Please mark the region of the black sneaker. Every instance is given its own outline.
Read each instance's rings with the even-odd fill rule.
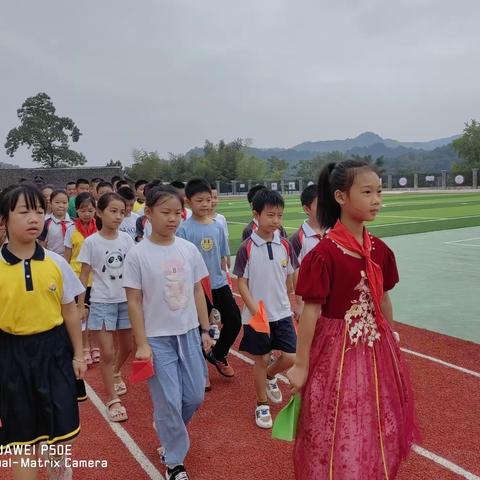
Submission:
[[[190,477],[188,475],[183,465],[179,465],[171,469],[167,467],[166,476],[166,480],[189,480]]]

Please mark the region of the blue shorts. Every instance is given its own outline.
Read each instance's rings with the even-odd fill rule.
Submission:
[[[127,302],[117,303],[96,303],[92,302],[90,306],[90,311],[88,319],[88,330],[97,331],[103,330],[105,328],[106,331],[113,331],[131,328],[131,326],[128,314],[128,307]]]
[[[297,338],[291,317],[287,317],[278,321],[270,322],[270,335],[258,332],[248,325],[244,325],[244,334],[240,344],[240,350],[255,355],[264,355],[269,353],[273,350],[278,350],[287,353],[296,353],[296,346]]]

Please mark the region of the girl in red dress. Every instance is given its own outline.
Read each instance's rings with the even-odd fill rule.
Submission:
[[[402,461],[407,455],[416,435],[413,398],[407,370],[400,353],[398,334],[392,330],[393,316],[389,292],[399,280],[394,254],[381,240],[371,235],[364,226],[364,222],[374,220],[381,206],[381,180],[368,163],[360,161],[348,160],[338,164],[332,163],[325,167],[319,177],[318,215],[321,226],[330,229],[326,236],[305,258],[301,266],[296,292],[306,302],[299,326],[296,363],[287,373],[294,392],[302,390],[302,404],[294,451],[295,478],[305,480],[359,480],[394,479]]]

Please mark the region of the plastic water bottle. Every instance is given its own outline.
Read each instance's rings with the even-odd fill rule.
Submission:
[[[219,340],[218,339],[220,335],[221,315],[219,311],[217,309],[213,308],[210,314],[209,318],[210,324],[209,333],[212,339],[217,340]]]

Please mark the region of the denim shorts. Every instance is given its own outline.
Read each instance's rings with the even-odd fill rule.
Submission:
[[[88,330],[97,331],[103,330],[104,327],[106,331],[113,331],[132,328],[131,326],[128,314],[128,307],[127,302],[117,303],[97,303],[91,302],[88,320]]]

